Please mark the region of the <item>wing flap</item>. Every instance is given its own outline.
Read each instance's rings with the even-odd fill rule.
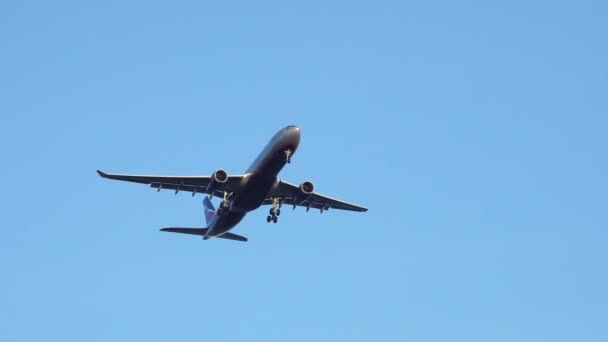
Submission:
[[[190,193],[202,193],[207,194],[206,190],[206,186],[201,186],[184,184],[164,183],[159,183],[155,182],[150,184],[150,187],[157,189],[165,190],[169,190],[182,191]],[[212,194],[217,197],[222,197],[223,195],[222,190],[217,190]],[[225,189],[229,191],[231,189]]]

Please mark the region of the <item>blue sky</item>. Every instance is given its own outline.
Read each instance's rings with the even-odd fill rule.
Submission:
[[[608,340],[607,163],[608,26],[604,1],[514,1],[495,3],[469,1],[273,2],[49,2],[23,1],[0,4],[0,95],[2,175],[0,261],[0,341],[164,341],[168,340],[337,341],[604,341]],[[250,238],[247,244],[157,232],[163,225],[202,226],[202,198],[100,179],[94,170],[129,173],[207,175],[219,167],[240,174],[277,130],[291,123],[302,128],[301,148],[280,176],[292,182],[312,181],[319,192],[370,207],[369,213],[284,211],[277,226],[265,223],[266,209],[251,213],[234,231]]]

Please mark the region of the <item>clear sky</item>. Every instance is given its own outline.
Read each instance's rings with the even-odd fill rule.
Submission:
[[[4,1],[0,6],[0,150],[1,156],[0,341],[608,341],[608,137],[608,7],[605,1],[461,1],[277,2],[127,1]],[[232,173],[243,172],[274,133],[290,123],[302,127],[301,148],[280,176],[292,182],[313,181],[318,192],[370,207],[368,213],[284,211],[278,225],[265,223],[266,208],[252,213],[233,231],[249,238],[247,243],[162,233],[161,226],[203,226],[202,196],[156,191],[145,186],[100,179],[94,170],[136,174],[207,175],[221,167]]]

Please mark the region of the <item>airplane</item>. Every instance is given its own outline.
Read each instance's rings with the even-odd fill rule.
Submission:
[[[308,212],[312,207],[322,212],[331,208],[359,212],[367,212],[367,208],[345,202],[316,193],[312,182],[308,181],[303,182],[298,186],[279,179],[278,174],[286,164],[290,164],[291,160],[299,145],[300,139],[300,128],[292,124],[277,132],[247,170],[242,174],[229,175],[222,169],[218,169],[209,176],[160,176],[111,174],[96,170],[102,178],[147,184],[158,191],[162,189],[186,192],[191,192],[193,197],[198,193],[208,194],[202,199],[207,226],[203,228],[169,227],[163,228],[160,231],[203,236],[204,241],[212,237],[241,241],[247,241],[246,237],[229,232],[233,228],[244,218],[247,213],[265,205],[271,205],[266,221],[277,223],[283,205],[291,205],[294,209],[298,206],[305,207]],[[217,211],[211,202],[213,195],[222,199]]]

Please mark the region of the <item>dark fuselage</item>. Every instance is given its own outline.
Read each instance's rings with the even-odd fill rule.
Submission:
[[[227,198],[230,203],[229,212],[225,215],[216,215],[216,218],[210,223],[206,237],[218,236],[223,234],[231,229],[235,226],[243,219],[247,212],[257,209],[263,204],[268,194],[277,181],[277,176],[288,160],[285,151],[288,150],[293,154],[297,149],[300,139],[300,129],[295,126],[289,126],[277,132],[247,170],[243,181],[244,183],[241,191],[236,196]]]

